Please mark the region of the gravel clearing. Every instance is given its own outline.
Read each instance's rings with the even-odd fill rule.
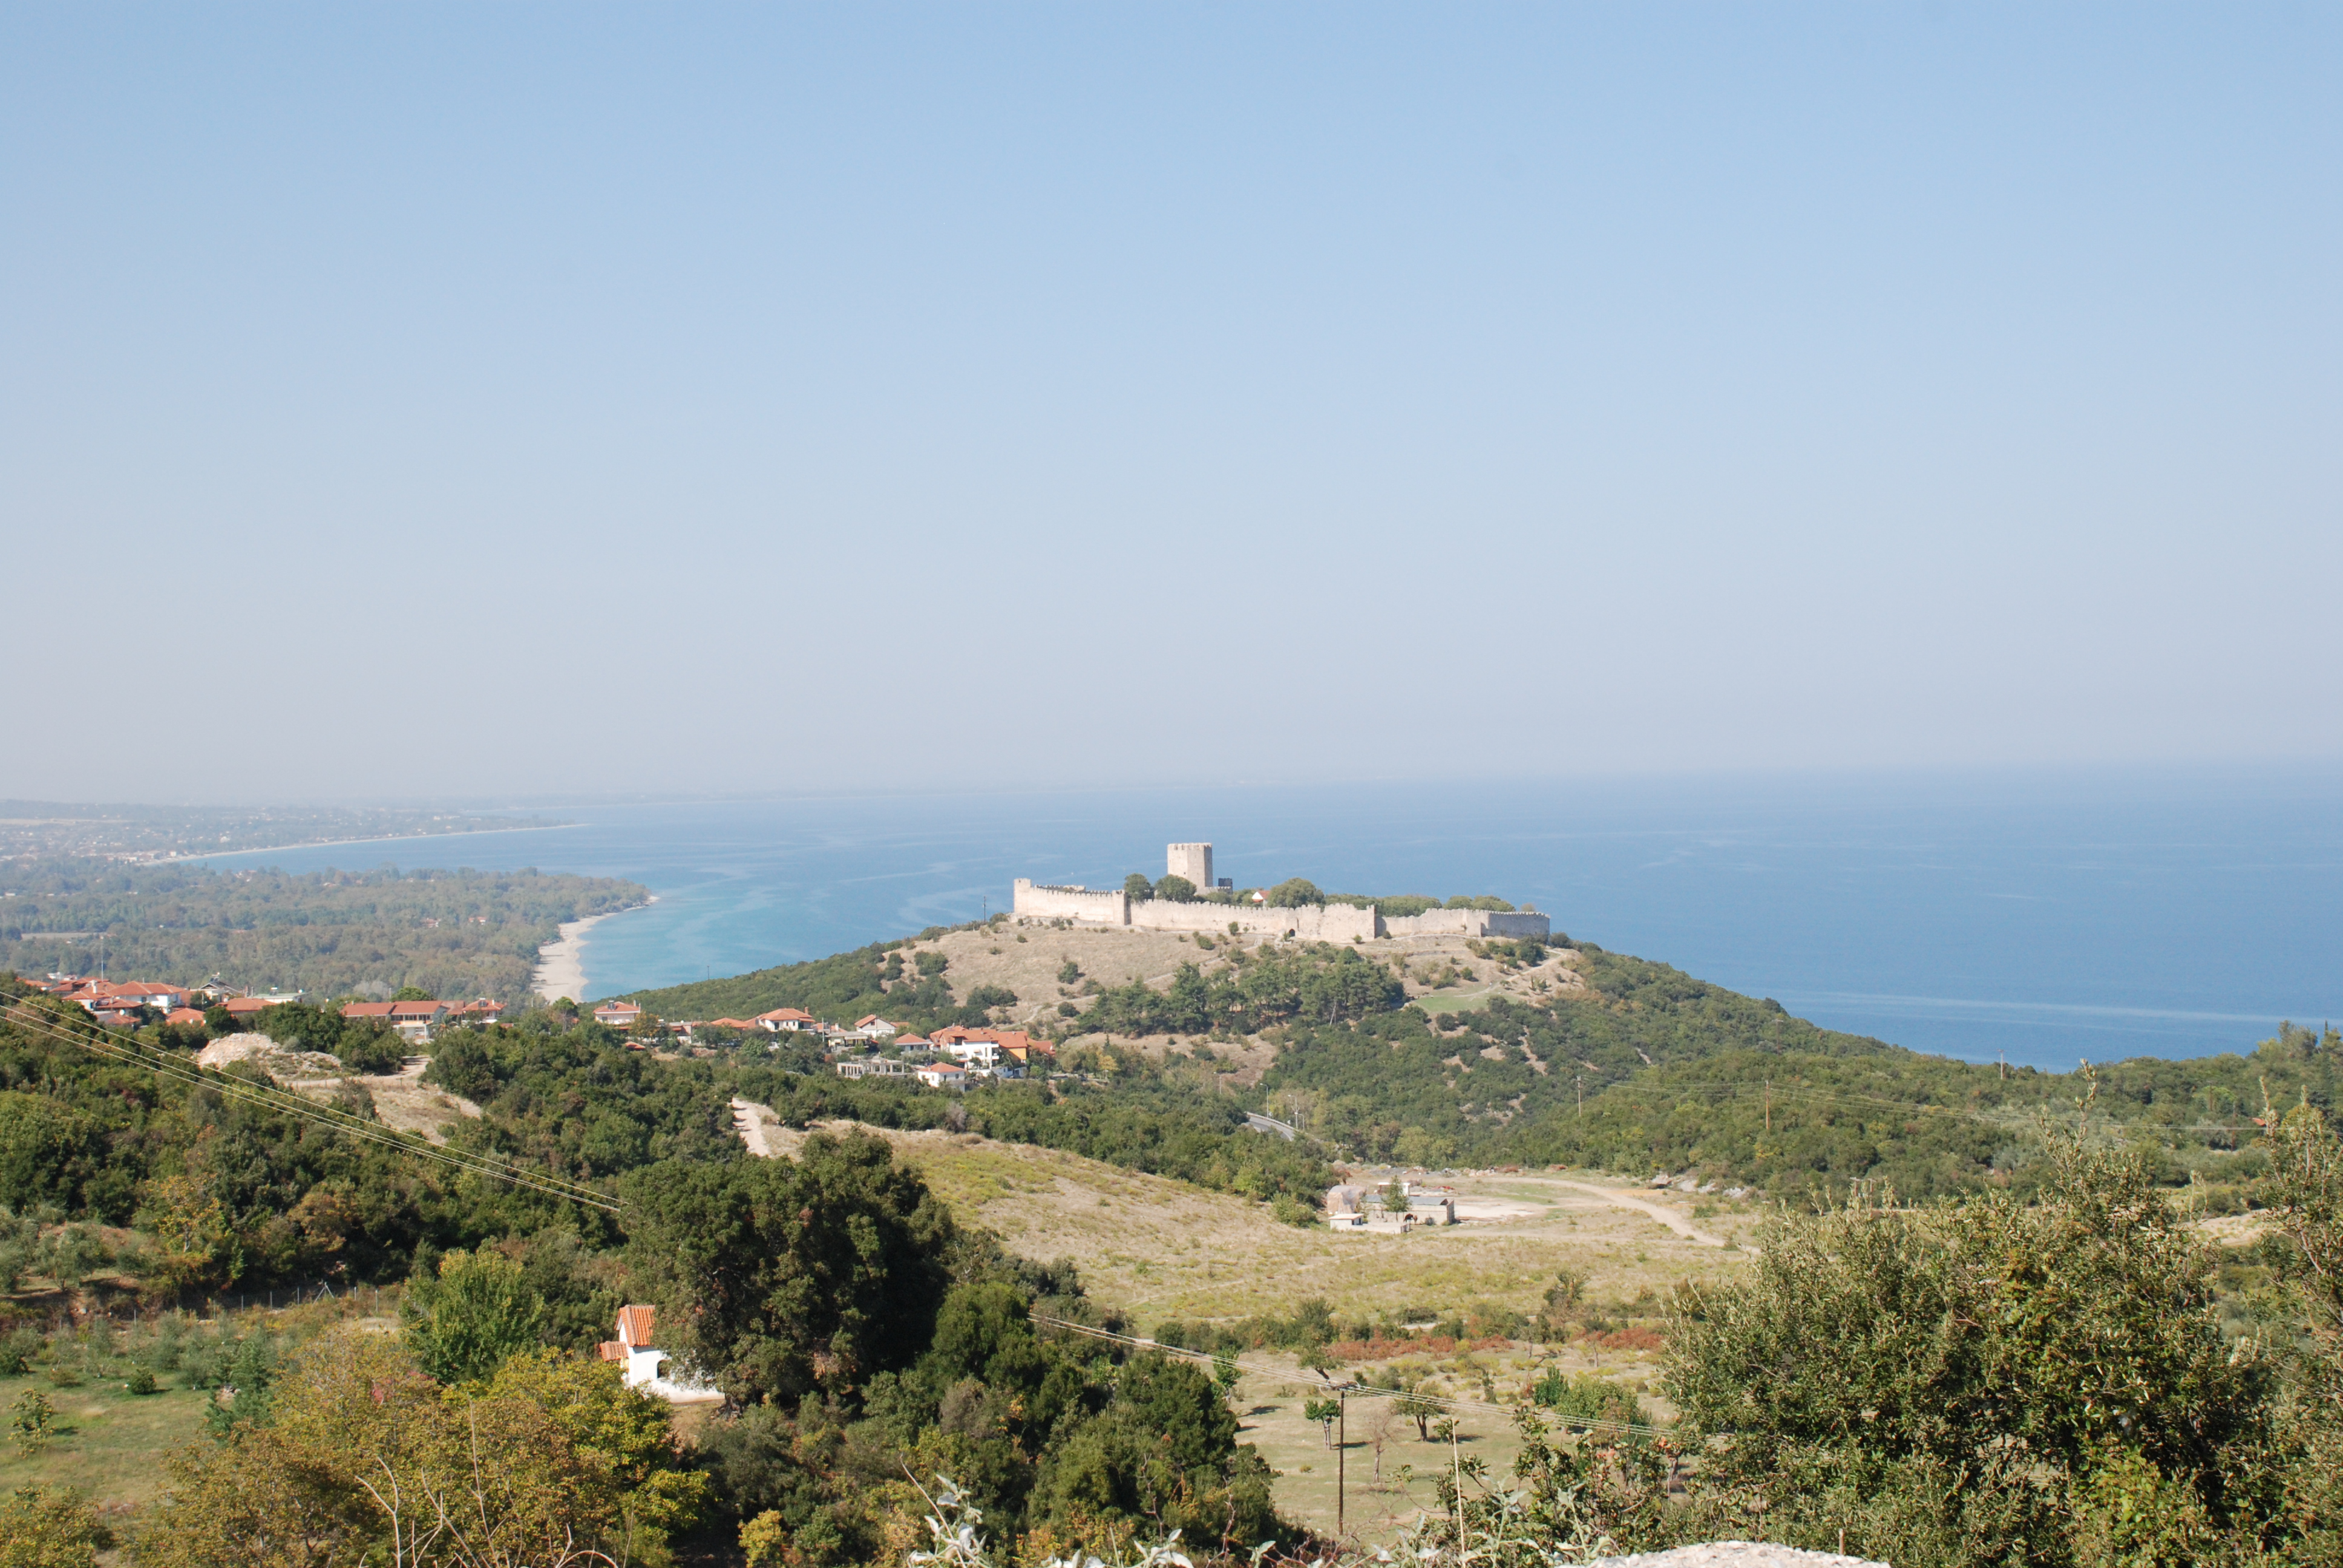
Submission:
[[[1835,1553],[1806,1551],[1776,1544],[1723,1542],[1676,1548],[1669,1551],[1594,1560],[1586,1568],[1890,1568],[1887,1564]]]

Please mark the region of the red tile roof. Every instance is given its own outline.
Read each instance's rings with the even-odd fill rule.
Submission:
[[[189,1008],[180,1008],[168,1012],[164,1020],[166,1024],[181,1026],[194,1024],[201,1024],[205,1019],[205,1013],[199,1010]]]
[[[389,1017],[393,1009],[397,1004],[387,1001],[365,1001],[346,1004],[340,1010],[340,1016],[346,1019],[381,1019]]]
[[[651,1305],[628,1305],[620,1308],[618,1316],[618,1335],[619,1342],[635,1348],[648,1348],[652,1346],[656,1311]]]

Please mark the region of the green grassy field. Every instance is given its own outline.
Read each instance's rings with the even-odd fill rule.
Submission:
[[[56,1412],[55,1435],[27,1454],[12,1446],[0,1450],[0,1490],[38,1483],[67,1485],[85,1492],[118,1524],[157,1498],[167,1480],[162,1461],[171,1451],[206,1440],[205,1412],[210,1395],[159,1379],[160,1392],[139,1397],[126,1392],[121,1381],[59,1388],[37,1374],[0,1380],[0,1411],[11,1411],[24,1394],[35,1390],[49,1399]]]

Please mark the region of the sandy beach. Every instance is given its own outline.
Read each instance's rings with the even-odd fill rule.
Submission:
[[[586,934],[593,926],[626,910],[619,910],[560,924],[558,940],[540,947],[538,964],[532,975],[531,990],[548,1001],[568,999],[573,1001],[587,1001],[587,979],[582,960]],[[658,902],[655,895],[649,902]]]

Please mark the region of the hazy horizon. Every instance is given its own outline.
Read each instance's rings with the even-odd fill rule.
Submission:
[[[0,467],[22,696],[0,796],[75,801],[485,799],[1301,780],[2323,767],[2343,757],[2343,678],[2325,592],[2341,568],[2338,249],[2343,15],[2178,7],[1023,8],[65,8],[0,5],[0,184],[15,240],[0,256]],[[42,745],[30,721],[52,710],[81,730]]]

